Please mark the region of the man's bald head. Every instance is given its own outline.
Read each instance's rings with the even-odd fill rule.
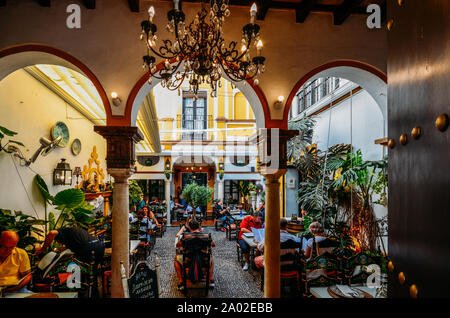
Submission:
[[[16,246],[19,240],[19,237],[17,233],[13,231],[3,231],[0,236],[0,256],[2,259],[8,257]]]
[[[2,231],[0,237],[0,243],[5,243],[5,245],[8,241],[10,243],[14,242],[17,244],[19,240],[19,237],[17,233],[13,231]]]

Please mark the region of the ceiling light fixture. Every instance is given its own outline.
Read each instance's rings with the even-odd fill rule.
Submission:
[[[205,7],[206,0],[202,0],[202,7],[190,24],[185,24],[185,15],[179,5],[179,0],[174,0],[174,9],[168,12],[168,19],[167,30],[175,36],[175,40],[163,40],[161,46],[157,46],[157,28],[153,21],[155,13],[153,6],[148,10],[149,18],[141,23],[142,30],[140,40],[146,40],[147,53],[143,58],[143,67],[149,71],[149,83],[151,84],[153,77],[161,80],[162,86],[172,90],[178,89],[186,78],[189,83],[189,91],[196,95],[200,84],[209,84],[212,89],[211,96],[216,97],[223,71],[233,83],[252,79],[255,85],[260,84],[257,75],[263,73],[265,59],[261,54],[263,44],[260,38],[260,26],[255,21],[257,9],[256,4],[252,5],[250,11],[250,23],[243,27],[241,44],[233,40],[227,45],[223,37],[223,25],[226,17],[230,17],[229,0],[211,0],[209,12]],[[156,58],[151,53],[165,60],[161,70],[156,67]],[[252,46],[256,47],[256,55],[252,58],[250,54]],[[184,60],[184,70],[179,69]]]

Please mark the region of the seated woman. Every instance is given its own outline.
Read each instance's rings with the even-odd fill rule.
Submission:
[[[309,229],[310,233],[314,234],[314,238],[310,238],[307,242],[306,247],[305,256],[307,260],[312,259],[313,257],[313,254],[317,254],[314,257],[317,256],[324,254],[325,252],[332,253],[332,248],[329,247],[325,248],[321,248],[314,246],[313,245],[314,241],[316,243],[324,242],[323,241],[327,240],[327,236],[324,233],[324,229],[320,223],[318,222],[314,222],[310,224]],[[312,253],[315,248],[316,253]]]
[[[177,234],[178,241],[176,242],[177,253],[175,257],[174,264],[178,279],[178,290],[182,291],[184,289],[183,282],[182,268],[183,262],[183,257],[182,253],[180,249],[182,245],[181,241],[183,234],[188,232],[191,233],[197,233],[202,234],[204,233],[198,222],[194,217],[190,217],[187,222],[185,226],[183,226]],[[214,287],[215,283],[213,277],[214,264],[213,259],[211,254],[210,263],[210,269],[209,273],[210,281],[210,287]],[[211,247],[215,246],[215,242],[211,242]]]

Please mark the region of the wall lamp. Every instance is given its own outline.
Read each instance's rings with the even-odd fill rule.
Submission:
[[[280,95],[282,96],[280,96],[276,99],[278,100],[274,102],[274,108],[277,109],[281,109],[284,101],[284,96]]]
[[[119,98],[117,93],[116,92],[112,92],[111,95],[112,101],[115,106],[119,106],[121,103],[121,99]]]

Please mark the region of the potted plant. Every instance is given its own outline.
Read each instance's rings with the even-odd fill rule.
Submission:
[[[2,126],[0,126],[0,152],[4,151],[5,152],[10,153],[12,152],[8,150],[7,147],[8,144],[16,144],[22,146],[24,146],[23,143],[22,143],[18,141],[9,139],[3,146],[2,142],[6,135],[7,136],[11,137],[17,134],[17,133],[6,128]]]

